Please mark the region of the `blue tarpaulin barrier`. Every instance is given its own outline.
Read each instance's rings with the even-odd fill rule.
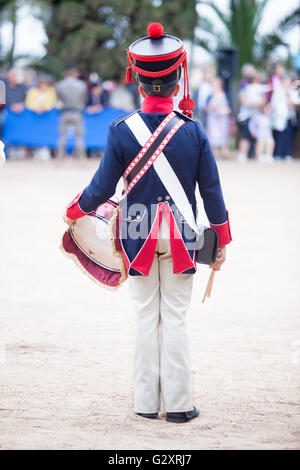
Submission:
[[[41,114],[25,109],[22,113],[17,113],[7,110],[3,130],[2,139],[6,145],[22,146],[29,147],[43,147],[56,148],[59,136],[59,126],[60,112],[56,109]],[[91,149],[101,149],[105,148],[109,125],[110,122],[125,113],[124,110],[106,107],[101,113],[91,114],[84,112],[85,132],[85,140],[86,148]],[[71,132],[67,145],[69,149],[74,147],[74,137]]]

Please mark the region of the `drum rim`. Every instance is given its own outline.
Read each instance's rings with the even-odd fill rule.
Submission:
[[[117,269],[111,268],[101,263],[96,260],[81,247],[75,238],[73,232],[74,229],[71,226],[69,231],[72,239],[76,245],[81,251],[83,253],[92,261],[99,266],[112,272],[121,273],[121,269]]]

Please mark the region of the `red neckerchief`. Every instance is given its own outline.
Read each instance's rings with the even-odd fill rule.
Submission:
[[[174,105],[173,98],[168,97],[152,96],[146,96],[143,101],[141,111],[145,113],[159,113],[168,114],[172,112],[173,110]]]

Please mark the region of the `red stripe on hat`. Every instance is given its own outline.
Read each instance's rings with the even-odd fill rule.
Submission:
[[[150,62],[163,61],[171,59],[176,57],[182,53],[183,53],[184,47],[183,45],[182,47],[177,50],[174,52],[167,54],[163,54],[155,56],[145,56],[136,54],[130,51],[129,54],[136,60],[138,60],[144,62]]]

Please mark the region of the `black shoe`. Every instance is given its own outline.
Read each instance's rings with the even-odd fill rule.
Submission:
[[[153,419],[157,419],[158,415],[158,413],[135,413],[139,416],[140,416],[144,418]]]
[[[167,412],[166,415],[166,421],[174,423],[184,423],[198,416],[199,415],[199,411],[194,405],[193,410],[186,412]]]

